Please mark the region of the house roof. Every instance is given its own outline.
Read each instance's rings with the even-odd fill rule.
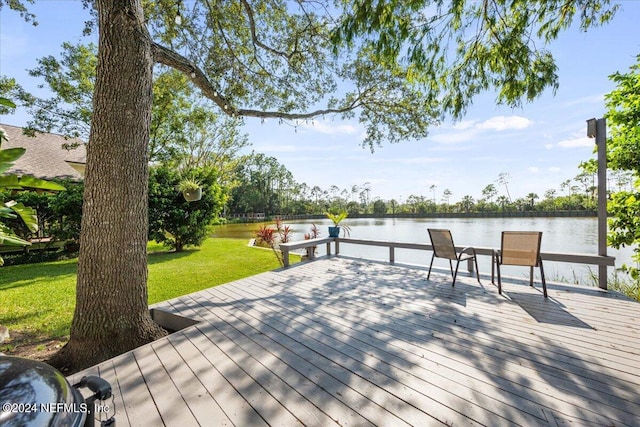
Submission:
[[[79,180],[83,179],[83,175],[77,165],[84,165],[86,161],[86,144],[78,139],[66,139],[61,135],[49,133],[36,133],[35,137],[24,135],[21,127],[2,124],[0,125],[5,130],[9,141],[2,141],[2,148],[26,148],[26,153],[6,172],[18,175],[29,175],[39,178],[49,179],[56,178],[67,178]],[[68,144],[79,143],[78,147],[73,149],[64,148],[64,144]]]

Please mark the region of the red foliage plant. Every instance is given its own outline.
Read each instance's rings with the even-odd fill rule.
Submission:
[[[320,233],[320,231],[316,225],[312,223],[310,231],[311,232],[305,233],[304,238],[306,240],[314,239],[319,237]]]
[[[282,243],[286,243],[290,241],[293,230],[289,225],[283,225],[281,219],[276,219],[273,228],[265,225],[259,227],[259,229],[254,234],[259,244],[270,247],[273,251],[282,267],[284,264],[279,246]],[[304,234],[304,239],[307,240],[319,237],[320,233],[318,227],[313,223],[309,232]],[[314,246],[311,250],[317,250]]]

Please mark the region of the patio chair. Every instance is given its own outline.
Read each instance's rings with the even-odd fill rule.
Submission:
[[[444,258],[449,260],[450,267],[453,278],[452,286],[455,285],[457,275],[460,262],[464,260],[474,260],[476,273],[478,283],[481,284],[479,277],[479,273],[475,249],[471,247],[466,247],[458,254],[456,251],[450,230],[446,229],[428,229],[428,231],[433,249],[433,253],[427,278],[429,280],[434,258]],[[456,263],[456,267],[454,272],[452,263],[455,259]]]
[[[542,232],[526,231],[502,231],[501,246],[500,251],[494,251],[493,260],[494,264],[497,268],[498,284],[498,288],[500,295],[502,292],[500,265],[526,266],[530,266],[530,286],[533,286],[533,281],[534,277],[533,272],[534,267],[539,267],[540,271],[544,297],[547,298],[547,291],[542,260],[540,254]],[[494,269],[492,265],[492,283],[494,283]]]

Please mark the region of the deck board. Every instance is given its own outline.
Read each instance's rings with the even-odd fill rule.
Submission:
[[[105,419],[117,412],[118,409],[125,407],[122,390],[121,390],[114,366],[113,360],[111,361],[100,365],[99,375],[110,383],[112,390],[112,394],[113,398],[105,403],[107,406],[108,411],[104,418],[97,416],[99,419]],[[127,413],[125,410],[119,413],[122,414],[126,417]],[[126,426],[129,422],[128,420],[122,424]],[[118,417],[122,419],[122,416]]]
[[[452,288],[449,275],[433,274],[428,282],[424,268],[333,256],[258,275],[157,304],[156,308],[200,321],[196,325],[94,367],[114,387],[118,425],[236,425],[308,425],[312,426],[413,425],[517,425],[640,426],[640,305],[616,293],[572,285],[549,283],[549,300],[521,279],[505,278],[503,297],[484,275],[481,286],[464,274]]]
[[[114,361],[113,366],[117,377],[124,406],[116,408],[116,413],[118,424],[124,421],[120,415],[124,410],[131,426],[139,425],[152,426],[161,426],[166,425],[162,419],[156,403],[148,388],[146,381],[141,372],[136,355],[138,351],[127,353],[119,357]]]
[[[174,346],[180,346],[180,339],[187,340],[183,337],[175,336],[170,339],[162,340],[152,345],[154,351],[173,381],[175,388],[171,388],[175,394],[170,396],[171,402],[167,407],[172,408],[177,406],[187,408],[194,417],[197,425],[205,425],[212,422],[216,425],[223,425],[229,421],[222,409],[199,381],[196,374],[192,371],[183,356]],[[177,415],[179,411],[174,411],[172,415]],[[182,401],[178,400],[177,395]]]

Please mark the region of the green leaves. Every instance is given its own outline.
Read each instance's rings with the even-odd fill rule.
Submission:
[[[296,121],[332,113],[347,119],[357,117],[367,130],[363,144],[373,149],[376,145],[426,137],[428,128],[448,115],[460,118],[479,93],[494,89],[497,103],[515,107],[532,100],[548,89],[555,91],[558,86],[557,66],[546,46],[578,19],[582,30],[610,21],[618,8],[608,0],[589,0],[575,3],[562,0],[535,1],[403,0],[378,0],[291,2],[268,0],[229,2],[194,2],[193,7],[171,0],[143,1],[146,23],[154,43],[154,60],[175,70],[171,74],[163,68],[156,74],[150,152],[154,160],[164,160],[182,154],[190,139],[180,129],[196,120],[198,106],[233,117],[244,116]],[[23,103],[32,108],[33,126],[44,130],[57,127],[70,136],[87,135],[95,73],[95,46],[65,44],[61,58],[44,57],[31,75],[43,77],[56,96],[47,100],[24,97]],[[193,102],[192,95],[196,85],[211,102]]]
[[[16,108],[16,104],[9,100],[9,99],[2,97],[0,97],[0,105],[10,108]]]
[[[618,171],[630,171],[636,179],[633,185],[633,191],[619,191],[612,194],[608,203],[608,211],[611,217],[609,221],[610,232],[608,236],[609,245],[618,248],[626,246],[635,246],[633,258],[637,266],[623,266],[625,270],[636,283],[636,287],[640,285],[640,271],[637,267],[640,262],[640,213],[640,164],[640,55],[637,55],[637,64],[630,67],[630,71],[626,74],[616,73],[609,78],[617,84],[616,89],[605,96],[606,103],[608,110],[606,114],[609,138],[607,145],[609,168]]]
[[[30,190],[61,191],[66,189],[63,186],[30,176],[2,175],[0,178],[0,190]],[[0,204],[0,218],[11,219],[20,218],[29,231],[33,233],[38,232],[38,226],[36,210],[23,204],[11,201]],[[9,148],[11,149],[0,150],[0,173],[3,173],[11,167],[15,161],[19,159],[27,151],[23,148]],[[30,245],[29,242],[20,238],[5,224],[0,221],[0,245],[17,245],[19,246]],[[16,107],[13,103],[5,98],[0,98],[0,105]],[[5,131],[0,128],[2,138],[6,139]],[[5,263],[0,256],[0,266]]]
[[[608,110],[606,116],[610,138],[608,142],[608,156],[609,166],[614,169],[631,170],[640,173],[640,54],[637,58],[638,63],[630,67],[630,71],[626,74],[616,73],[609,78],[617,84],[617,88],[605,96],[606,103]]]
[[[32,244],[31,243],[22,239],[15,235],[11,229],[4,224],[0,222],[0,245],[21,246]],[[0,256],[0,266],[4,264]]]
[[[12,148],[10,149],[0,150],[0,173],[3,173],[11,167],[15,161],[21,157],[26,151],[24,148]]]
[[[30,207],[25,206],[21,203],[12,202],[5,203],[5,207],[11,210],[17,214],[22,220],[27,227],[32,233],[36,233],[38,231],[37,216],[36,210]]]
[[[185,245],[201,245],[208,235],[208,226],[212,219],[220,213],[224,204],[225,196],[223,189],[216,182],[216,171],[212,169],[193,170],[191,174],[202,186],[202,198],[196,202],[187,202],[178,189],[181,178],[180,173],[174,168],[167,166],[155,166],[150,169],[149,184],[149,240],[153,239],[178,251],[183,250]]]
[[[546,44],[556,39],[560,31],[567,29],[576,17],[580,19],[580,28],[584,30],[610,21],[618,8],[608,0],[592,0],[575,4],[564,0],[536,1],[517,0],[508,2],[496,1],[491,2],[424,0],[398,0],[376,1],[360,0],[355,2],[332,35],[332,41],[339,46],[352,46],[361,43],[372,48],[376,56],[376,61],[384,66],[399,64],[410,69],[413,80],[421,83],[425,90],[435,91],[434,97],[441,100],[439,107],[442,114],[449,114],[458,119],[473,101],[474,96],[484,91],[493,89],[498,92],[496,103],[518,106],[524,101],[531,101],[548,88],[555,91],[558,86],[557,68],[553,57],[545,48]]]
[[[13,202],[8,202],[0,206],[0,218],[12,219],[18,217],[22,219],[30,231],[34,233],[38,231],[37,218],[35,210],[31,208],[27,207],[20,203],[17,203]],[[0,223],[0,245],[21,246],[30,245],[31,243],[18,237],[10,228],[1,222]],[[0,256],[0,267],[4,263]]]
[[[66,189],[61,185],[41,179],[30,176],[5,175],[0,177],[0,189],[21,190],[28,190],[63,191]],[[0,173],[3,173],[11,167],[15,161],[19,159],[27,150],[23,148],[12,148],[0,150]]]
[[[64,191],[65,187],[59,184],[48,181],[30,176],[25,176],[19,177],[15,175],[5,175],[0,177],[0,188],[15,190],[33,190],[56,191]],[[2,165],[0,165],[0,170],[2,170]]]

